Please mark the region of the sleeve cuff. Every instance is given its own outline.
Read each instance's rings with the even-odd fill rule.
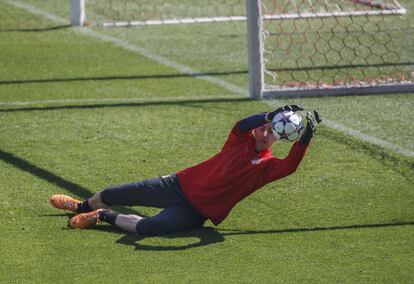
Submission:
[[[269,119],[269,113],[268,111],[265,115],[265,121],[267,122],[271,122],[271,119]]]

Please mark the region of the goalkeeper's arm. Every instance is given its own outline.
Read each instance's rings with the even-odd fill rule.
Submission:
[[[285,105],[285,106],[277,108],[275,111],[266,113],[261,113],[250,116],[244,119],[239,122],[239,130],[242,132],[246,132],[256,128],[266,123],[271,122],[275,115],[280,112],[289,110],[294,112],[303,110],[303,108],[297,105]]]

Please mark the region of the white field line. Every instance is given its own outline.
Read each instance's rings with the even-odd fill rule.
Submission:
[[[77,28],[76,30],[82,34],[96,38],[133,52],[166,66],[187,74],[199,74],[200,72],[187,66],[178,63],[159,55],[153,53],[140,47],[118,38],[96,32],[86,28]],[[401,154],[410,157],[414,157],[414,152],[391,143],[384,141],[373,136],[368,135],[330,120],[324,119],[324,125],[360,140]],[[21,8],[33,14],[42,16],[58,24],[68,24],[70,21],[33,6],[19,1],[15,1],[5,0],[5,2],[16,7]],[[239,87],[216,78],[207,75],[195,77],[201,79],[223,88],[238,95],[247,96],[248,91]],[[264,102],[271,106],[275,107],[275,104],[281,105],[284,103],[280,101],[275,101],[265,100]],[[70,102],[74,102],[77,100],[73,100]],[[53,101],[56,103],[57,99]],[[19,102],[13,102],[17,104]]]
[[[358,138],[360,140],[379,146],[383,148],[391,150],[401,154],[408,157],[414,157],[414,152],[391,143],[382,140],[377,138],[363,133],[330,120],[324,119],[323,124],[333,129],[338,130],[350,136]]]

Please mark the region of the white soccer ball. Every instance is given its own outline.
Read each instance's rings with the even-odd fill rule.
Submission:
[[[272,126],[273,133],[277,139],[292,142],[297,140],[301,135],[304,128],[302,118],[298,113],[290,111],[284,111],[278,113],[272,120]]]

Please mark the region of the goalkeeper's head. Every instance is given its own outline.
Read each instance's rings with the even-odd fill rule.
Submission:
[[[258,127],[253,130],[253,134],[255,138],[255,150],[258,152],[262,151],[271,147],[273,143],[277,141],[278,140],[274,134],[273,135],[272,127],[272,123],[270,122],[262,125]]]

